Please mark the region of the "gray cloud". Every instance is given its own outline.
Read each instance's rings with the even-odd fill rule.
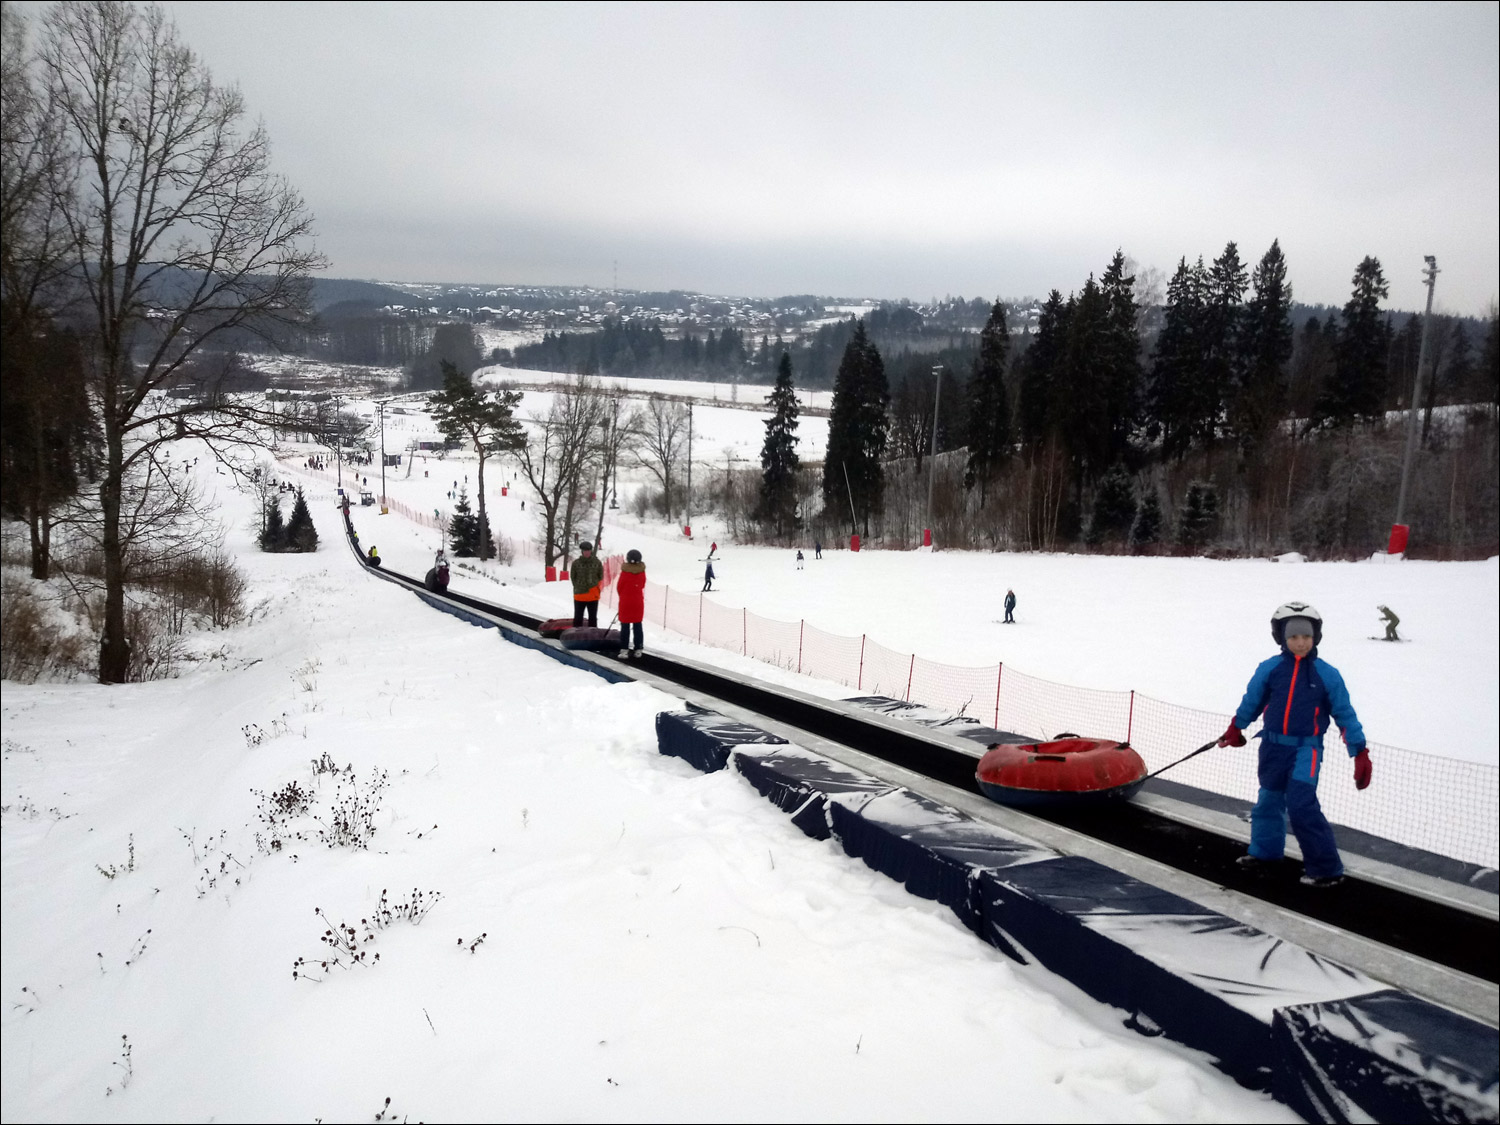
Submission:
[[[1439,301],[1453,311],[1480,313],[1496,295],[1500,240],[1500,24],[1494,4],[1382,6],[990,5],[418,5],[170,3],[186,39],[221,79],[236,81],[271,130],[279,165],[310,200],[335,275],[608,284],[617,258],[621,285],[754,293],[1017,295],[1075,288],[1120,245],[1137,260],[1169,270],[1179,257],[1213,256],[1232,238],[1252,260],[1280,237],[1300,299],[1342,304],[1357,260],[1372,253],[1384,262],[1396,306],[1419,305],[1421,255],[1440,257]]]

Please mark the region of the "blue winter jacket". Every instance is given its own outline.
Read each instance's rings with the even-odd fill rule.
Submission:
[[[1338,723],[1350,755],[1355,756],[1365,745],[1365,735],[1352,705],[1342,676],[1333,666],[1319,659],[1316,647],[1305,657],[1297,658],[1284,648],[1280,654],[1261,663],[1254,672],[1234,719],[1236,727],[1243,730],[1264,712],[1264,722],[1259,738],[1284,745],[1312,745],[1322,748],[1324,735],[1333,720]]]

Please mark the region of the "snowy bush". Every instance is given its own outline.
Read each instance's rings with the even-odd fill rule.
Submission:
[[[370,958],[368,946],[374,942],[379,933],[403,921],[418,926],[443,895],[439,892],[427,892],[413,887],[410,898],[404,902],[393,904],[388,900],[388,890],[383,889],[377,908],[370,917],[361,918],[358,927],[343,922],[333,923],[319,906],[314,913],[328,926],[319,939],[332,952],[310,958],[300,957],[293,962],[293,980],[322,981],[333,968],[347,970],[357,966],[372,967],[381,960],[378,951]]]

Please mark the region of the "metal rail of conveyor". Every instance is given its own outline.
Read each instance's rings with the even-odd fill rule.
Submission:
[[[569,663],[593,666],[609,678],[647,683],[666,693],[766,729],[798,745],[878,776],[1066,854],[1085,856],[1376,977],[1495,1025],[1500,1019],[1500,897],[1485,890],[1345,851],[1348,880],[1333,892],[1302,887],[1293,877],[1271,881],[1245,874],[1233,862],[1244,850],[1249,828],[1232,816],[1148,791],[1114,809],[1078,809],[1044,814],[999,806],[980,795],[975,775],[979,747],[955,735],[793,689],[746,679],[682,657],[648,654],[629,662],[580,650],[567,650],[535,633],[541,617],[451,591],[435,595],[419,580],[392,570],[366,567],[369,573],[415,592],[432,603],[503,629],[528,633],[527,644],[566,651]]]

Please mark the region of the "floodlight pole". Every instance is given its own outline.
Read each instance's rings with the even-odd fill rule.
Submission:
[[[387,507],[385,471],[385,439],[383,413],[385,404],[382,400],[378,405],[381,436],[381,454],[382,458],[381,479],[381,505],[383,514]]]
[[[925,527],[929,532],[932,527],[931,518],[935,476],[935,461],[940,403],[942,365],[937,365],[932,368],[936,383],[932,439],[929,457],[929,475]]]
[[[1429,343],[1432,326],[1432,309],[1436,275],[1439,271],[1434,256],[1426,255],[1426,267],[1423,272],[1428,290],[1415,382],[1408,410],[1406,444],[1395,521],[1397,525],[1405,524],[1405,511],[1410,479],[1415,460],[1417,439],[1417,413],[1421,399],[1429,351]]]
[[[339,491],[342,496],[342,464],[341,441],[341,396],[334,394],[335,411],[336,455]]]

